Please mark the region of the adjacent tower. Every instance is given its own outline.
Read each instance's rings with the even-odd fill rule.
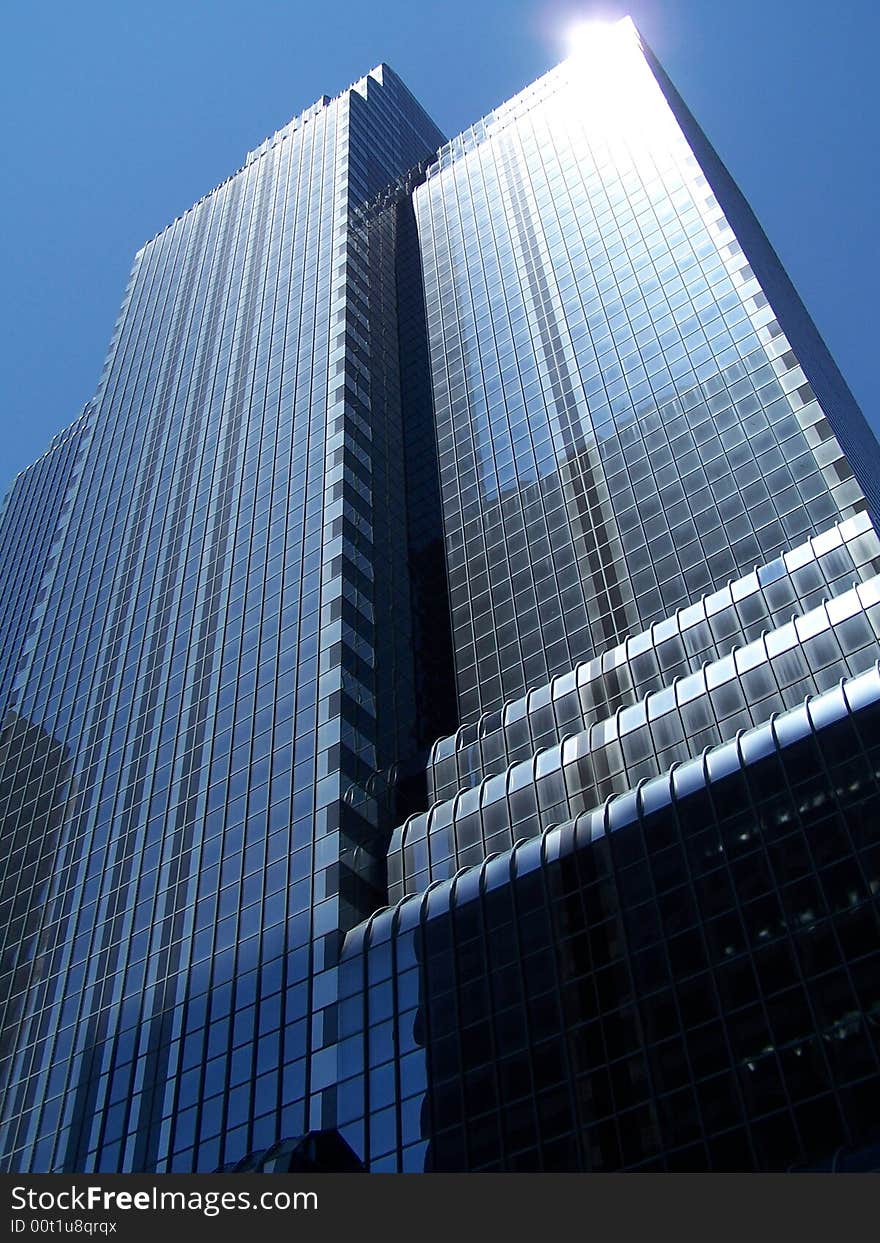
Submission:
[[[384,900],[384,855],[392,815],[387,773],[418,750],[417,652],[412,619],[406,473],[420,446],[402,425],[395,355],[383,348],[366,244],[352,223],[355,209],[436,148],[442,136],[393,72],[381,65],[334,100],[325,97],[247,156],[243,167],[147,244],[136,257],[98,392],[80,422],[15,482],[4,511],[9,672],[0,733],[5,913],[2,1149],[8,1169],[210,1169],[259,1145],[322,1127],[311,1093],[339,938]]]

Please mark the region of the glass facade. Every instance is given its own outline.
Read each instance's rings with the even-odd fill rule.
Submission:
[[[877,891],[880,886],[880,572],[878,447],[749,208],[631,23],[625,21],[448,144],[396,75],[381,65],[333,100],[323,96],[137,254],[95,399],[11,489],[0,516],[0,1165],[10,1171],[779,1169],[876,1163],[880,1097]]]
[[[880,1105],[878,930],[880,671],[875,667],[628,793],[379,913],[350,936],[346,949],[341,1004],[341,1129],[362,1145],[373,1170],[779,1170],[818,1162],[842,1149],[874,1147],[870,1168],[878,1168],[877,1122]]]
[[[138,252],[99,388],[82,431],[70,434],[17,482],[4,511],[9,612],[0,623],[26,633],[3,648],[12,666],[3,727],[2,818],[4,842],[3,1105],[0,1150],[9,1170],[215,1169],[264,1144],[321,1127],[321,1055],[339,937],[384,899],[383,854],[391,809],[374,776],[417,751],[415,652],[409,597],[410,538],[401,479],[419,449],[415,433],[405,440],[389,361],[370,322],[383,311],[371,292],[370,257],[351,221],[356,209],[437,147],[443,138],[392,71],[381,66],[334,100],[324,98],[248,156],[244,166]],[[75,435],[84,447],[72,470]]]
[[[465,722],[546,681],[864,506],[864,494],[840,448],[841,428],[858,441],[865,480],[880,476],[880,454],[858,410],[843,404],[829,379],[821,405],[806,374],[838,375],[820,342],[795,349],[805,315],[794,293],[761,286],[750,261],[758,225],[735,200],[722,210],[714,163],[699,160],[650,69],[632,27],[624,22],[603,38],[595,55],[573,57],[442,149],[414,197],[422,244],[460,710]]]
[[[405,822],[393,837],[389,857],[389,898],[423,891],[431,882],[453,876],[458,870],[589,809],[752,725],[876,664],[880,634],[880,577],[874,573],[870,580],[773,629],[762,628],[759,637],[744,645],[722,640],[729,653],[707,661],[717,643],[711,633],[738,623],[736,603],[756,603],[737,583],[728,594],[728,605],[687,627],[656,629],[611,652],[605,672],[592,661],[545,690],[511,706],[505,730],[487,732],[461,756],[467,775],[452,778],[453,794]],[[771,573],[755,573],[758,596],[783,581]],[[469,755],[479,747],[492,758],[485,771],[497,773],[484,778]],[[874,566],[880,567],[880,545],[870,527]],[[646,683],[658,687],[644,694]]]

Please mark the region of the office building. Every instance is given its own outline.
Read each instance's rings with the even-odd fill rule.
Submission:
[[[880,1092],[877,949],[880,572],[880,449],[748,206],[633,25],[624,21],[448,144],[387,66],[314,106],[250,154],[243,167],[138,252],[97,393],[74,426],[14,483],[3,512],[2,825],[2,1162],[9,1171],[767,1169],[876,1163]]]

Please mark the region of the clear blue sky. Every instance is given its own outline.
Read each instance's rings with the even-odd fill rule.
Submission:
[[[73,419],[95,388],[133,255],[142,243],[238,166],[245,152],[323,93],[334,95],[382,59],[393,66],[447,134],[453,135],[543,72],[566,54],[561,33],[572,17],[633,15],[753,206],[867,415],[880,426],[876,295],[880,284],[877,205],[880,198],[877,47],[880,36],[878,0],[734,0],[635,0],[618,4],[568,0],[65,0],[6,0],[0,88],[5,125],[6,189],[0,200],[3,287],[0,488],[43,451],[51,435]]]

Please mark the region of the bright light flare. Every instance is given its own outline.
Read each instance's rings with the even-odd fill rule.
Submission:
[[[573,22],[566,31],[564,37],[567,56],[596,62],[600,62],[618,51],[630,37],[633,29],[630,18],[615,19],[585,18]]]
[[[638,141],[650,144],[656,139],[666,113],[657,107],[656,86],[644,62],[637,30],[630,17],[603,19],[592,17],[575,20],[565,32],[570,83],[569,88],[589,123],[591,135],[612,143],[620,139],[622,153]]]
[[[565,42],[568,56],[590,55],[599,51],[608,44],[616,23],[601,19],[581,19],[571,24],[565,32]]]

